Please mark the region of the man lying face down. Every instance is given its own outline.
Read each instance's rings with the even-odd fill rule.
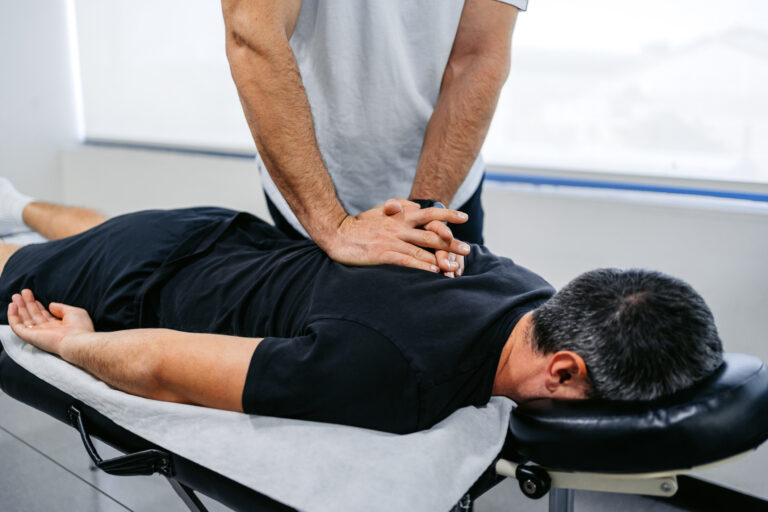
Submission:
[[[350,267],[331,261],[312,241],[288,241],[274,228],[251,215],[213,208],[139,212],[115,218],[75,236],[21,248],[0,245],[0,323],[8,323],[21,338],[80,367],[117,388],[144,397],[266,415],[345,424],[397,433],[425,430],[463,406],[482,406],[495,394],[521,402],[538,398],[648,400],[685,388],[713,372],[721,364],[722,347],[710,311],[700,296],[684,282],[654,271],[599,269],[579,276],[557,293],[540,276],[480,246],[472,246],[463,277],[452,279],[436,273],[395,266]],[[416,212],[433,220],[452,220],[452,210]]]

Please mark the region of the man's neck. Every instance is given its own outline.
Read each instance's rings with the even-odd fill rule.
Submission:
[[[532,313],[527,313],[518,322],[513,329],[502,350],[495,377],[492,391],[492,395],[503,395],[514,399],[518,392],[521,384],[531,372],[532,368],[525,368],[534,361],[530,360],[533,353],[528,338],[532,320]]]

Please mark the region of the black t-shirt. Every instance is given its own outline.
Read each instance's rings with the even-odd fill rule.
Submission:
[[[501,349],[519,318],[548,299],[554,291],[542,278],[505,258],[492,255],[484,246],[474,246],[466,261],[466,275],[453,279],[419,270],[390,266],[349,267],[330,260],[313,242],[285,240],[273,227],[248,214],[237,214],[202,236],[182,244],[142,286],[139,315],[141,327],[163,327],[195,332],[210,332],[264,338],[254,352],[243,395],[243,410],[250,413],[346,424],[400,433],[428,428],[462,406],[484,404],[489,400]]]

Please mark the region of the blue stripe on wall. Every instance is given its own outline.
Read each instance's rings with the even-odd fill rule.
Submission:
[[[487,172],[485,176],[486,180],[494,182],[511,183],[521,183],[539,185],[547,185],[573,187],[605,189],[649,192],[727,198],[764,202],[768,202],[768,194],[753,193],[712,189],[705,189],[655,185],[609,181],[578,179],[509,173],[499,173]]]

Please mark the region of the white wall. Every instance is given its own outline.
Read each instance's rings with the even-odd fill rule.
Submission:
[[[220,2],[208,0],[75,0],[83,82],[84,110],[88,139],[131,141],[176,146],[207,147],[240,151],[254,151],[255,147],[246,123],[225,55],[224,26]]]
[[[7,176],[24,192],[42,198],[59,199],[58,149],[76,143],[78,138],[68,41],[66,1],[26,0],[21,2],[4,1],[0,6],[0,176]]]
[[[64,203],[91,207],[111,216],[141,209],[170,208],[205,205],[226,207],[253,213],[269,220],[269,217],[254,158],[216,157],[159,150],[139,150],[82,146],[61,151],[62,190]]]

